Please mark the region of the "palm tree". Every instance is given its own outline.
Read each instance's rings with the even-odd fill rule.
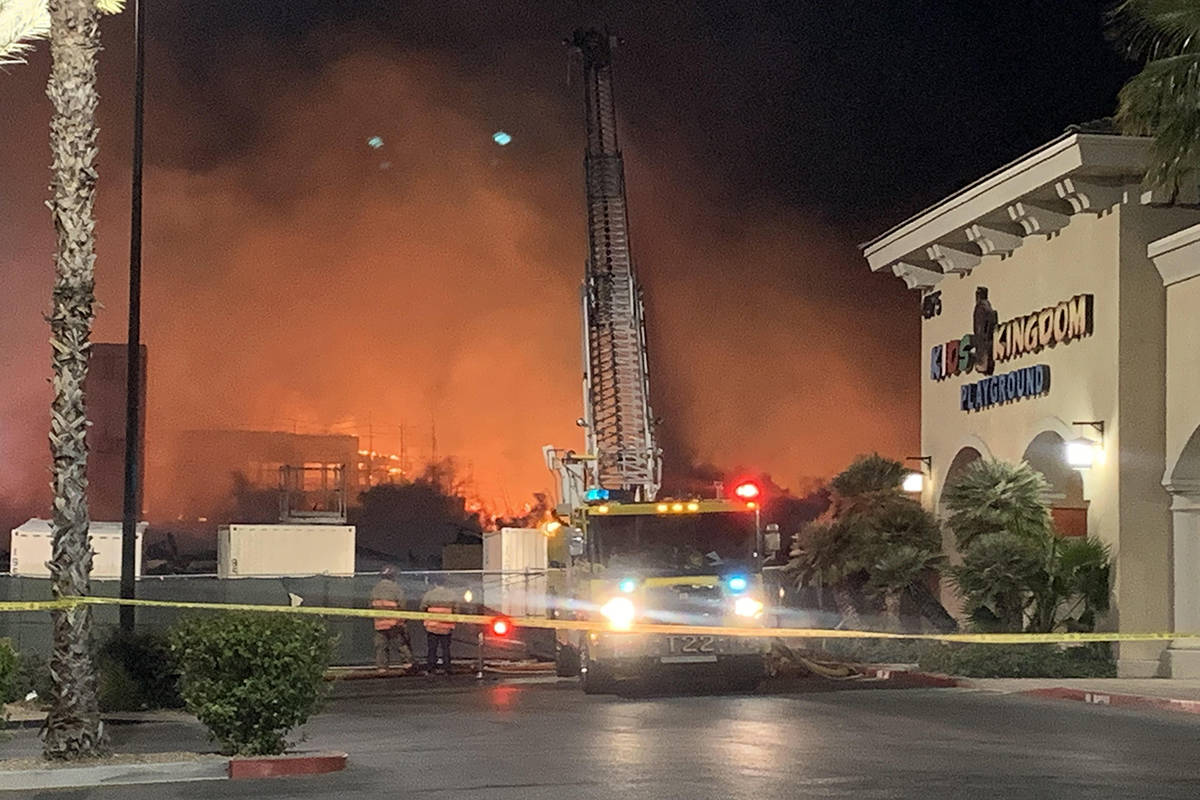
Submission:
[[[98,0],[48,0],[51,71],[46,92],[53,106],[50,134],[52,157],[51,212],[56,234],[55,281],[50,315],[53,393],[50,430],[53,499],[53,551],[49,566],[56,598],[87,595],[92,560],[87,499],[86,411],[83,384],[87,371],[91,328],[94,315],[94,205],[97,143],[96,108],[96,62],[100,44]],[[91,610],[83,605],[53,613],[54,644],[50,667],[55,686],[52,707],[43,730],[45,757],[67,759],[98,754],[103,745],[103,730],[98,710],[96,676],[91,649]],[[101,0],[106,10],[120,10],[118,0]]]
[[[984,458],[971,464],[944,492],[948,526],[953,531],[964,562],[949,569],[972,622],[982,630],[1050,632],[1060,629],[1091,630],[1098,614],[1108,610],[1110,563],[1109,547],[1094,538],[1065,539],[1055,534],[1044,498],[1048,486],[1044,477],[1027,463],[1013,464]]]
[[[50,24],[49,15],[45,0],[0,0],[0,67],[25,63],[25,55],[32,49],[34,40],[45,38],[49,32]]]
[[[832,496],[830,510],[801,533],[789,568],[800,586],[829,589],[845,626],[861,629],[860,599],[881,602],[890,628],[901,628],[900,610],[902,597],[918,597],[923,617],[928,609],[918,587],[941,561],[941,535],[936,519],[900,489],[905,470],[901,463],[876,455],[861,457],[831,481]],[[944,610],[941,616],[934,614],[929,621],[941,625]]]
[[[1110,15],[1110,32],[1128,56],[1146,62],[1143,70],[1127,82],[1120,92],[1116,121],[1126,134],[1153,136],[1152,159],[1146,177],[1150,185],[1166,188],[1174,200],[1184,182],[1194,182],[1200,163],[1200,5],[1191,0],[1124,0]]]

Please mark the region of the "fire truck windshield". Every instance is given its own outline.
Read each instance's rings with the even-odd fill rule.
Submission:
[[[593,518],[589,525],[589,535],[595,560],[608,569],[667,574],[710,574],[745,569],[753,564],[756,538],[755,518],[753,514],[737,512],[676,515],[636,515]]]

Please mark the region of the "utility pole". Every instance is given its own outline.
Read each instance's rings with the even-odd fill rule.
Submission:
[[[129,295],[126,378],[126,415],[121,575],[119,595],[122,600],[133,600],[136,594],[137,527],[140,515],[141,463],[142,374],[140,334],[142,227],[143,143],[144,115],[144,47],[145,3],[141,0],[134,0],[135,34],[135,63],[130,246]],[[133,633],[136,622],[135,608],[131,605],[122,605],[118,614],[121,632]]]

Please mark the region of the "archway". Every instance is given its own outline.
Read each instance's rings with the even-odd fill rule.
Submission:
[[[1086,536],[1088,502],[1085,498],[1082,475],[1066,463],[1065,441],[1059,433],[1052,431],[1044,431],[1032,439],[1022,458],[1044,476],[1049,485],[1045,500],[1050,509],[1055,529],[1062,536]]]
[[[944,499],[946,487],[956,482],[969,465],[982,458],[982,453],[976,448],[972,446],[964,446],[956,453],[949,466],[942,482],[942,488],[938,503],[939,516],[944,516]]]

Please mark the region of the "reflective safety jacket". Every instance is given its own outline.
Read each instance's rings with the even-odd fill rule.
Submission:
[[[404,595],[402,590],[396,582],[385,577],[379,581],[372,590],[370,598],[370,607],[377,609],[387,609],[398,610],[404,607]],[[375,631],[386,631],[404,626],[404,620],[397,618],[374,618],[374,627]]]
[[[435,586],[424,595],[421,602],[421,610],[432,613],[455,613],[459,595],[449,588]],[[426,620],[423,625],[428,633],[439,634],[448,634],[453,632],[455,625],[451,622]]]

